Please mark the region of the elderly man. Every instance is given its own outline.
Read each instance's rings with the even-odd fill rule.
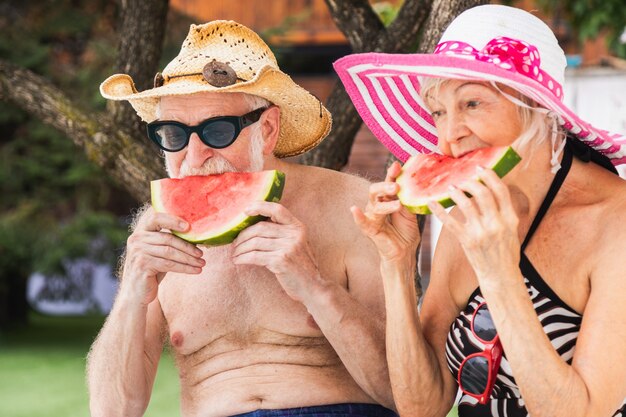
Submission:
[[[280,71],[270,50],[254,32],[234,22],[217,21],[191,28],[179,55],[155,79],[155,88],[138,93],[128,75],[113,75],[100,86],[105,98],[129,101],[142,118],[149,122],[150,135],[164,151],[169,176],[205,175],[229,171],[281,170],[287,178],[281,203],[257,203],[248,208],[248,215],[260,214],[270,218],[243,231],[232,244],[219,247],[194,246],[168,232],[183,231],[189,226],[177,218],[148,209],[139,214],[128,242],[119,291],[113,308],[90,353],[87,367],[91,411],[93,416],[140,416],[148,405],[162,348],[169,343],[180,375],[182,415],[187,416],[226,416],[243,414],[257,416],[395,416],[384,350],[384,304],[376,251],[354,225],[349,209],[353,204],[364,205],[369,184],[362,179],[333,171],[289,163],[279,158],[300,154],[318,144],[330,131],[330,115],[320,102]],[[194,128],[154,132],[168,120]]]

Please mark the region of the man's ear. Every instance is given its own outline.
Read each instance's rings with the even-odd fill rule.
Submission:
[[[268,155],[272,154],[276,145],[279,136],[280,126],[280,107],[273,105],[263,112],[260,120],[261,124],[262,133],[264,140],[263,154]]]

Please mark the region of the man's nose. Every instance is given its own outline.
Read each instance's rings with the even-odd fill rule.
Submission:
[[[199,137],[196,133],[192,133],[189,142],[185,159],[187,163],[190,168],[199,168],[203,165],[205,161],[211,158],[214,154],[214,150],[202,142]]]

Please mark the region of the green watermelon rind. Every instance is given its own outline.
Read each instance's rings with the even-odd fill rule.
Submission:
[[[202,235],[195,235],[191,233],[185,233],[172,231],[173,234],[190,243],[211,246],[217,246],[232,243],[241,231],[254,224],[267,219],[265,216],[248,216],[241,212],[239,215],[223,226],[220,230],[208,232]],[[285,180],[285,174],[279,171],[275,170],[272,180],[267,182],[267,186],[262,192],[258,201],[279,202],[282,196]],[[151,186],[152,190],[152,205],[157,212],[168,212],[157,197],[159,193],[156,189],[157,187],[156,182],[152,182]]]
[[[432,213],[426,204],[430,201],[436,201],[445,208],[453,206],[456,204],[450,197],[448,192],[433,196],[422,198],[412,198],[405,195],[401,189],[398,194],[400,200],[410,213],[424,215]],[[490,168],[501,178],[505,176],[509,172],[521,161],[521,157],[515,151],[512,147],[508,147],[504,153]],[[396,179],[396,183],[402,177],[402,173]],[[470,193],[465,194],[471,197]],[[407,202],[410,198],[411,202]]]

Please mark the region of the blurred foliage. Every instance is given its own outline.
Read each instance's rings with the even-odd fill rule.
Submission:
[[[104,100],[100,96],[97,88],[103,77],[111,71],[116,42],[114,29],[116,9],[115,2],[104,0],[50,0],[41,2],[28,1],[0,3],[0,29],[2,33],[0,40],[0,56],[28,69],[52,79],[58,87],[71,93],[71,97],[90,107],[104,108]]]
[[[62,134],[28,115],[8,102],[0,102],[0,189],[0,301],[4,290],[5,299],[21,299],[25,296],[14,292],[23,290],[27,277],[36,270],[46,273],[63,272],[64,259],[90,257],[97,261],[114,263],[127,234],[127,227],[122,220],[134,203],[127,193],[115,187],[102,171],[87,161],[82,151]],[[86,109],[104,111],[105,103],[98,91],[99,82],[112,73],[116,41],[114,34],[116,4],[107,0],[54,0],[42,2],[0,2],[0,53],[1,57],[46,77]],[[15,314],[0,303],[0,321]]]
[[[13,220],[5,216],[0,219],[0,301],[9,293],[9,288],[14,285],[14,280],[27,275],[32,267],[32,259],[31,246],[36,237],[36,230],[30,223]]]
[[[264,30],[259,35],[269,44],[269,39],[273,37],[280,37],[284,36],[289,32],[301,26],[312,18],[313,14],[312,8],[310,6],[305,8],[297,14],[286,16],[278,26],[271,27]]]
[[[620,41],[620,36],[626,28],[626,3],[622,0],[572,0],[568,1],[552,0],[537,0],[537,4],[546,12],[563,17],[574,29],[578,34],[579,41],[583,42],[588,39],[593,39],[600,35],[605,35],[609,49],[619,57],[626,58],[626,44]]]
[[[620,37],[626,30],[626,3],[622,0],[536,0],[537,6],[544,12],[556,18],[563,19],[578,35],[578,41],[582,43],[589,39],[593,39],[600,35],[605,35],[610,51],[619,57],[626,58],[626,43],[621,42]],[[507,0],[504,4],[515,4],[513,0]]]
[[[294,45],[291,44],[285,36],[292,31],[307,24],[311,19],[313,15],[313,11],[310,6],[305,8],[300,12],[293,15],[286,16],[279,25],[267,28],[259,32],[259,36],[266,42],[274,55],[282,70],[290,73],[297,72],[301,72],[302,66],[310,65],[309,61],[299,59],[294,69],[293,57]],[[272,42],[273,38],[282,38],[279,44]]]
[[[379,17],[385,27],[389,26],[395,19],[401,7],[403,2],[392,3],[388,1],[379,1],[371,3],[373,9]]]
[[[38,239],[34,247],[35,251],[39,254],[34,263],[34,269],[47,274],[64,273],[65,262],[68,258],[72,259],[86,257],[96,262],[115,265],[123,249],[127,235],[127,229],[120,226],[120,222],[108,212],[84,211],[77,214],[67,223],[57,225],[49,229],[45,235]]]

